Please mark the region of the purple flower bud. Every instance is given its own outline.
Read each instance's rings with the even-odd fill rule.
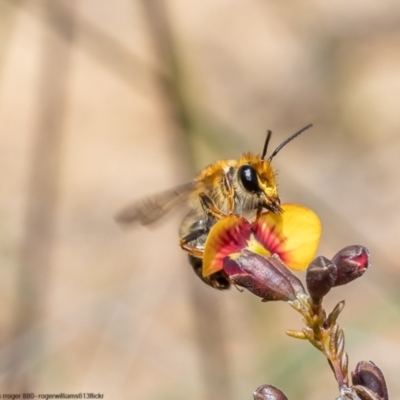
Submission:
[[[292,286],[296,293],[299,293],[306,294],[304,287],[302,283],[291,271],[284,263],[281,259],[277,254],[273,254],[272,256],[268,257],[269,262],[290,282]]]
[[[388,393],[386,384],[385,379],[382,372],[373,362],[362,361],[357,364],[354,372],[352,372],[352,381],[354,385],[358,385],[363,386],[369,389],[373,392],[381,399],[388,400]]]
[[[245,288],[257,296],[261,297],[265,301],[276,301],[280,300],[287,301],[292,301],[296,299],[296,292],[291,282],[291,279],[288,279],[287,274],[280,271],[280,266],[277,267],[276,257],[265,257],[247,250],[244,250],[238,255],[226,257],[223,262],[223,267],[230,279],[232,283]],[[290,271],[287,271],[296,279]]]
[[[363,275],[366,270],[370,265],[369,256],[369,251],[365,247],[357,245],[353,245],[344,248],[341,250],[333,257],[332,262],[336,265],[337,271],[337,276],[336,281],[334,286],[344,285]]]
[[[253,393],[254,399],[255,400],[288,400],[288,398],[277,388],[271,385],[262,385]]]
[[[337,273],[335,264],[331,261],[325,257],[321,256],[313,260],[311,264],[308,266],[306,274],[306,283],[308,291],[314,303],[319,304],[324,296],[326,295],[335,284],[337,277]]]

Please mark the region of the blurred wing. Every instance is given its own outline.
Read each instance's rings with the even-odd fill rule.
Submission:
[[[151,224],[163,216],[179,204],[187,203],[190,194],[193,190],[195,186],[194,182],[182,185],[170,190],[165,191],[132,204],[121,210],[115,217],[116,222],[122,225],[128,225],[137,222],[143,225]]]

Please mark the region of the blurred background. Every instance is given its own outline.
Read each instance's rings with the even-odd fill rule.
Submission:
[[[345,330],[351,370],[359,360],[372,360],[384,371],[392,398],[400,398],[398,373],[400,366],[400,266],[398,260],[400,217],[400,4],[399,0],[355,1],[292,0],[281,2],[265,0],[143,1],[117,0],[0,0],[0,259],[0,393],[103,393],[105,399],[193,399],[250,399],[257,386],[267,383],[280,387],[290,399],[336,398],[338,389],[324,358],[309,344],[286,337],[283,331],[302,327],[298,314],[285,304],[262,304],[257,297],[236,290],[221,293],[206,286],[194,275],[177,243],[177,230],[185,210],[180,210],[153,229],[139,226],[125,233],[113,221],[114,212],[132,201],[191,180],[195,173],[219,158],[237,158],[242,151],[261,152],[267,128],[273,130],[271,149],[311,121],[315,126],[284,148],[274,160],[282,200],[304,204],[318,212],[324,225],[319,253],[329,257],[348,244],[361,244],[370,248],[373,265],[364,277],[348,286],[335,289],[324,302],[329,311],[339,300],[346,299],[346,307],[339,321]]]

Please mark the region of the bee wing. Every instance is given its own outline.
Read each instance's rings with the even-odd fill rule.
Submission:
[[[163,216],[179,204],[187,203],[190,194],[193,190],[195,186],[195,181],[157,194],[153,196],[138,201],[122,209],[115,217],[116,222],[122,225],[126,225],[137,222],[143,225],[151,224]]]

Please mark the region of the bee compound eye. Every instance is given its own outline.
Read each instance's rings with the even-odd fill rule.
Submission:
[[[238,175],[239,179],[243,186],[245,190],[254,193],[258,192],[260,189],[258,182],[257,173],[254,168],[249,165],[244,165],[240,167],[238,171]]]

